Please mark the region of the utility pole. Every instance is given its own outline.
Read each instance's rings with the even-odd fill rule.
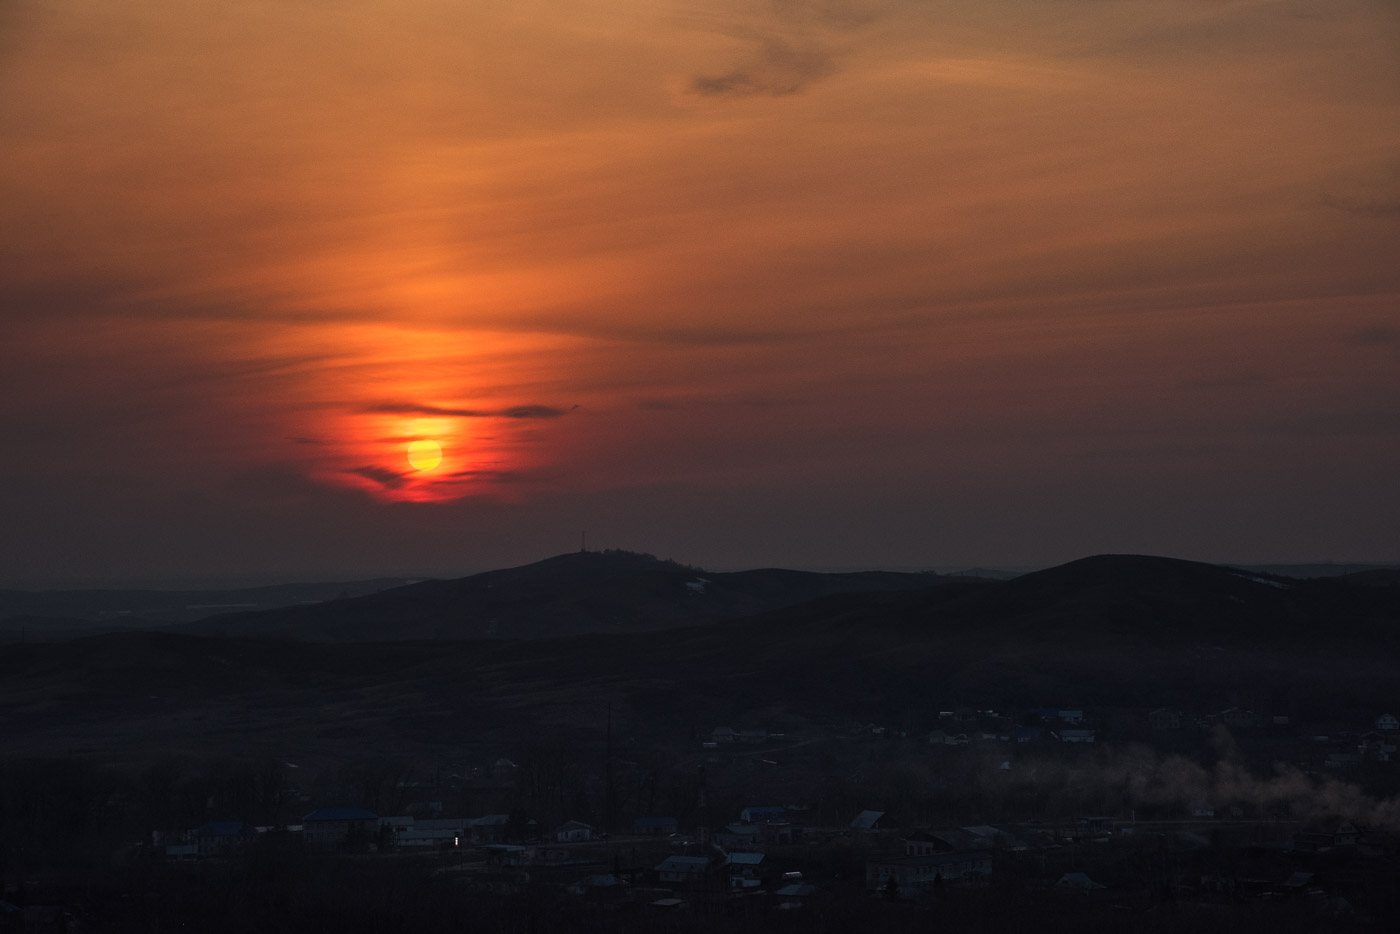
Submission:
[[[581,532],[581,542],[580,553],[587,553],[586,539],[586,530]]]

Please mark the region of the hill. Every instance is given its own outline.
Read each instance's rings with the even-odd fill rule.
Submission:
[[[439,639],[544,639],[588,633],[631,633],[690,626],[754,615],[835,593],[897,591],[926,588],[943,580],[932,575],[888,572],[816,573],[774,569],[712,573],[629,551],[569,553],[521,567],[486,572],[457,580],[427,581],[357,598],[263,612],[227,614],[182,627],[182,631],[201,634],[289,638],[333,642]]]
[[[360,581],[281,584],[261,587],[209,590],[95,589],[27,591],[23,590],[0,590],[0,639],[27,630],[30,638],[43,638],[63,631],[65,637],[75,634],[150,628],[193,621],[235,610],[250,611],[316,603],[332,599],[358,597],[411,583],[404,578],[385,578]]]
[[[484,743],[511,744],[550,730],[597,738],[609,704],[620,729],[637,737],[684,737],[700,725],[760,720],[916,722],[946,705],[1224,708],[1236,703],[1301,716],[1365,721],[1400,695],[1400,593],[1333,580],[1289,581],[1172,559],[1101,555],[1006,582],[955,581],[915,591],[837,594],[760,615],[665,631],[586,635],[549,640],[425,641],[326,644],[125,632],[59,644],[12,646],[0,658],[0,725],[14,754],[74,751],[139,758],[170,750],[259,750],[291,757],[352,755],[367,749],[444,749]],[[562,578],[580,579],[578,565],[554,565]]]

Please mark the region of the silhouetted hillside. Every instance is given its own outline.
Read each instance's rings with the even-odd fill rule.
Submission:
[[[954,581],[916,591],[837,594],[756,616],[661,632],[592,635],[537,641],[405,641],[369,644],[214,639],[161,633],[116,634],[59,644],[10,646],[0,657],[0,723],[11,749],[41,752],[86,748],[134,757],[159,749],[243,744],[331,756],[372,745],[450,744],[504,738],[549,726],[595,733],[608,703],[623,727],[641,735],[677,735],[704,721],[727,722],[754,715],[817,718],[914,718],[952,703],[1218,707],[1239,703],[1314,716],[1370,717],[1400,696],[1400,593],[1331,580],[1288,581],[1171,559],[1104,555],[1005,582]],[[556,561],[546,568],[574,581],[598,579]],[[679,574],[682,586],[696,572],[644,567],[642,573]],[[750,572],[777,592],[788,594],[767,572]],[[517,582],[531,580],[526,569],[512,569]],[[608,578],[616,584],[632,578],[621,570]]]
[[[1378,568],[1346,574],[1337,578],[1345,583],[1378,587],[1400,587],[1400,569],[1394,568]]]
[[[878,572],[827,574],[771,569],[716,574],[625,551],[567,553],[522,567],[487,572],[456,580],[428,581],[359,598],[303,607],[289,607],[269,612],[224,615],[184,627],[184,631],[217,635],[270,636],[318,641],[366,641],[493,638],[536,639],[591,633],[623,633],[675,628],[758,614],[832,593],[911,590],[928,587],[941,580],[931,575]]]
[[[29,627],[32,636],[40,637],[53,630],[111,631],[189,622],[237,610],[262,610],[286,606],[311,604],[338,598],[362,596],[409,583],[403,578],[385,578],[361,581],[282,584],[251,588],[211,590],[154,590],[96,589],[35,591],[0,590],[0,634]]]

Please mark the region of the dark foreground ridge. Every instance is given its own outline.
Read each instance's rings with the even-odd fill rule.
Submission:
[[[764,710],[806,717],[880,717],[981,697],[1005,706],[1071,695],[1078,703],[1129,706],[1191,705],[1203,697],[1235,698],[1349,716],[1391,705],[1400,694],[1400,590],[1334,580],[1291,581],[1174,559],[1099,555],[1002,583],[953,579],[911,590],[901,575],[812,575],[773,570],[721,575],[663,566],[599,567],[587,555],[453,581],[430,582],[349,601],[210,622],[210,626],[252,627],[258,637],[229,639],[174,632],[117,633],[50,644],[10,645],[0,657],[1,723],[13,748],[52,752],[83,747],[137,756],[146,746],[206,745],[320,735],[332,748],[384,740],[467,742],[482,729],[501,735],[545,723],[596,725],[607,703],[643,731],[671,730],[698,718],[748,716]],[[473,600],[525,603],[521,616],[588,608],[582,593],[636,594],[632,607],[702,605],[711,589],[722,594],[714,603],[785,602],[803,588],[820,590],[848,577],[891,586],[886,591],[837,593],[756,615],[664,630],[537,639],[446,640],[432,624],[417,641],[403,638],[413,619],[438,620]],[[391,632],[393,641],[317,643],[264,636],[270,623],[311,619],[346,630],[358,619],[370,635]],[[404,617],[372,626],[377,611]]]
[[[592,633],[632,633],[689,626],[754,615],[835,593],[917,590],[945,580],[930,574],[878,572],[817,573],[772,569],[720,573],[701,570],[631,551],[573,552],[521,567],[486,572],[455,580],[428,581],[354,599],[262,612],[219,616],[186,626],[183,631],[234,636],[270,636],[332,642],[438,639],[545,639]]]
[[[436,581],[355,599],[219,621],[293,620],[395,635],[372,643],[142,631],[5,647],[0,654],[0,877],[11,905],[54,905],[100,930],[458,930],[463,917],[507,931],[918,930],[952,922],[985,930],[1379,930],[1400,906],[1400,692],[1400,589],[1375,576],[1301,580],[1166,558],[1100,555],[1004,582],[905,575],[713,574],[640,556],[576,555],[456,581]],[[746,616],[698,615],[694,625],[549,638],[450,639],[426,624],[421,639],[401,638],[419,620],[475,624],[484,605],[521,625],[556,614],[573,628],[606,612],[678,613],[713,596],[717,607],[775,606]]]

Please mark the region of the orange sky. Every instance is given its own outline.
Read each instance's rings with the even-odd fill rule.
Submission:
[[[337,4],[18,0],[0,7],[0,386],[0,517],[13,531],[0,557],[8,581],[492,566],[566,550],[586,525],[605,543],[713,565],[938,565],[1051,562],[1099,551],[1150,551],[1213,560],[1395,560],[1400,512],[1400,5],[1392,0],[584,0],[574,3],[344,0]],[[431,472],[414,471],[404,450],[418,436],[439,440],[445,460]]]

